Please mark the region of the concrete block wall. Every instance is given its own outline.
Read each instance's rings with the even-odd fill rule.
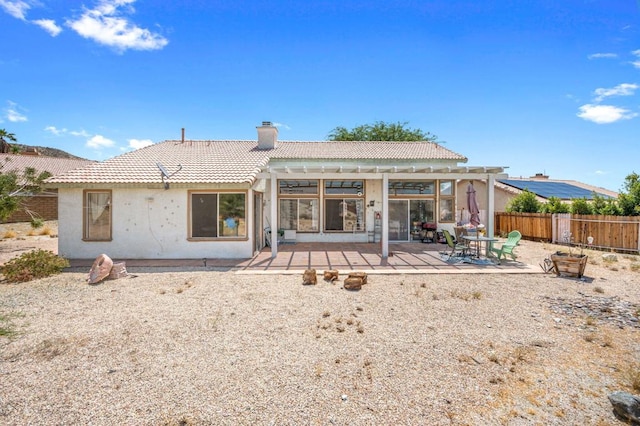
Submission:
[[[26,198],[23,203],[24,206],[33,213],[35,218],[40,218],[44,220],[58,220],[58,198],[57,194],[43,194],[32,197]],[[26,222],[31,221],[31,216],[24,211],[24,209],[21,209],[8,218],[7,223]]]

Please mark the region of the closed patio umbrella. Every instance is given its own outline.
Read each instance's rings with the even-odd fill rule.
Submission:
[[[470,181],[467,188],[467,206],[470,216],[470,223],[475,226],[478,226],[480,223],[479,213],[479,209],[476,198],[476,192],[473,185],[473,181]]]

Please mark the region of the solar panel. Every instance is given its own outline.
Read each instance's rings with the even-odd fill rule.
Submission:
[[[532,180],[521,180],[505,179],[498,181],[502,183],[522,190],[526,189],[542,197],[547,198],[554,196],[565,200],[577,198],[584,198],[588,200],[593,200],[593,191],[563,182],[542,181]],[[599,193],[597,194],[606,199],[612,198],[605,194]]]

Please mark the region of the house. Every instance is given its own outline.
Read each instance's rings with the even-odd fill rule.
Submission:
[[[589,201],[593,199],[594,194],[606,199],[618,197],[618,193],[609,190],[573,180],[550,179],[548,175],[538,173],[530,178],[516,177],[500,178],[495,181],[494,197],[494,212],[504,212],[508,203],[515,197],[522,193],[525,189],[535,194],[538,201],[545,204],[552,197],[556,197],[566,203],[571,203],[572,199],[583,198]],[[458,220],[464,221],[467,216],[464,207],[465,188],[468,182],[458,181],[458,205],[460,209],[458,213]],[[486,205],[486,193],[485,182],[479,182],[474,185],[478,193],[478,202],[482,210]],[[480,217],[484,217],[483,210]]]
[[[0,159],[0,170],[4,173],[14,171],[19,174],[28,168],[33,168],[38,174],[45,171],[50,173],[54,176],[94,163],[94,161],[82,159],[76,159],[41,156],[37,154],[37,151],[32,150],[19,154],[2,153]],[[11,223],[29,221],[34,217],[46,220],[54,220],[58,219],[58,208],[57,198],[58,196],[56,188],[50,188],[42,192],[25,198],[23,202],[24,206],[32,215],[22,209],[16,212],[5,221]]]
[[[503,176],[504,167],[464,166],[467,158],[432,142],[306,142],[278,140],[278,129],[267,121],[257,128],[257,141],[195,141],[183,139],[165,141],[51,178],[47,184],[59,190],[59,253],[67,258],[89,259],[103,253],[115,258],[250,258],[270,240],[272,257],[278,252],[277,230],[282,230],[287,240],[314,243],[379,242],[383,256],[388,256],[389,241],[422,241],[422,224],[429,223],[452,230],[455,223],[457,179],[489,180],[487,198],[492,199],[495,179]],[[491,232],[492,220],[487,229]]]

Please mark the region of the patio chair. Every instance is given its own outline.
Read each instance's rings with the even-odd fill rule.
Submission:
[[[507,255],[510,255],[513,260],[516,260],[517,256],[513,251],[518,244],[522,236],[520,232],[516,230],[509,233],[506,241],[499,247],[491,247],[490,250],[494,253],[499,261],[504,255],[505,259]]]
[[[448,230],[442,230],[447,244],[452,251],[448,254],[450,258],[454,256],[466,256],[469,248],[466,244],[462,244],[454,242],[453,238]]]

